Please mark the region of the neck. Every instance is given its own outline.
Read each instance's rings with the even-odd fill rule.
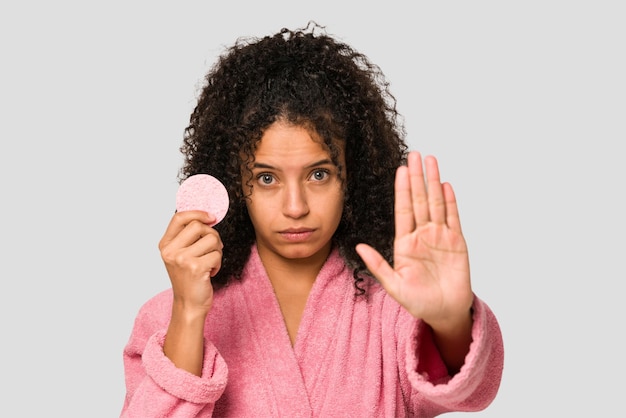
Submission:
[[[284,286],[291,287],[310,288],[314,282],[327,259],[331,249],[330,243],[327,247],[310,257],[297,259],[285,258],[266,248],[262,247],[258,247],[259,256],[267,273],[270,280],[275,288]]]

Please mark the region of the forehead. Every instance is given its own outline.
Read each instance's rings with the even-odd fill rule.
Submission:
[[[325,148],[323,141],[316,132],[303,126],[290,124],[283,122],[276,122],[268,127],[264,132],[256,148],[257,154],[266,152],[271,149],[275,151],[296,151],[304,148],[312,150]]]
[[[296,125],[281,121],[278,121],[268,127],[264,132],[260,140],[256,145],[254,155],[256,161],[269,159],[275,161],[281,161],[286,163],[293,159],[303,160],[304,159],[317,159],[324,158],[331,159],[331,152],[319,134],[314,130],[306,126]],[[338,146],[340,141],[335,141]]]

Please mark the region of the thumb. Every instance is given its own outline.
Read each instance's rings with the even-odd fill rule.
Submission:
[[[367,244],[362,243],[357,245],[355,249],[364,262],[367,268],[382,285],[387,290],[389,282],[393,276],[394,278],[395,271],[379,252]]]

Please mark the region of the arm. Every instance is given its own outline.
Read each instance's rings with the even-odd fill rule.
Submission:
[[[224,361],[213,344],[207,342],[204,347],[204,363],[200,377],[176,367],[163,353],[166,322],[153,318],[154,310],[160,315],[161,306],[156,307],[151,300],[139,313],[129,340],[124,350],[124,365],[126,385],[126,394],[120,417],[125,418],[147,418],[160,416],[177,417],[211,417],[216,401],[221,397],[227,382],[228,369]]]
[[[221,266],[222,252],[222,245],[219,235],[209,224],[214,220],[213,216],[201,211],[185,211],[175,214],[159,244],[159,248],[169,276],[174,294],[170,320],[163,348],[165,355],[178,367],[198,376],[201,375],[204,352],[204,324],[213,301],[213,290],[210,278],[215,275]]]
[[[359,244],[356,249],[370,271],[380,282],[387,292],[403,306],[413,317],[421,319],[432,328],[434,342],[451,376],[457,373],[463,365],[472,340],[472,318],[470,310],[474,299],[470,283],[469,260],[467,248],[461,229],[456,199],[451,184],[441,183],[436,159],[431,156],[425,159],[426,178],[423,174],[422,156],[416,152],[410,152],[407,165],[397,168],[395,187],[395,212],[394,267],[390,266],[376,250],[365,244]]]
[[[214,219],[205,212],[187,211],[175,214],[159,244],[160,251],[172,284],[172,292],[149,301],[141,310],[136,320],[131,337],[124,351],[124,362],[127,392],[121,416],[125,418],[136,417],[147,418],[153,416],[207,417],[211,415],[215,403],[223,393],[227,380],[227,367],[214,345],[204,339],[204,323],[213,302],[213,290],[210,278],[220,269],[222,244],[216,231],[208,226]]]
[[[466,412],[479,411],[487,408],[496,397],[502,377],[504,354],[502,337],[497,320],[487,305],[478,297],[474,297],[472,340],[462,368],[454,376],[450,376],[435,344],[431,327],[421,320],[402,320],[397,323],[397,333],[399,340],[398,362],[400,377],[407,408],[416,416],[433,416],[447,412],[462,411]]]

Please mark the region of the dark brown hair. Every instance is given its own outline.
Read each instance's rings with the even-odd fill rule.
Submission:
[[[314,130],[324,141],[337,165],[337,140],[343,141],[345,148],[345,205],[341,221],[333,239],[354,274],[356,289],[362,293],[360,274],[368,272],[355,250],[356,243],[364,242],[374,246],[391,264],[393,251],[394,222],[393,209],[393,187],[396,167],[406,162],[405,132],[387,81],[379,67],[371,63],[367,57],[344,43],[328,35],[323,27],[311,22],[305,28],[293,30],[283,29],[274,35],[261,38],[240,38],[220,56],[205,78],[205,83],[186,129],[181,151],[185,159],[179,174],[179,181],[197,173],[208,173],[218,178],[225,184],[230,196],[230,208],[224,220],[216,226],[224,244],[222,268],[212,281],[217,288],[239,278],[255,239],[254,230],[248,215],[242,189],[241,166],[252,159],[256,145],[266,128],[279,119]]]

